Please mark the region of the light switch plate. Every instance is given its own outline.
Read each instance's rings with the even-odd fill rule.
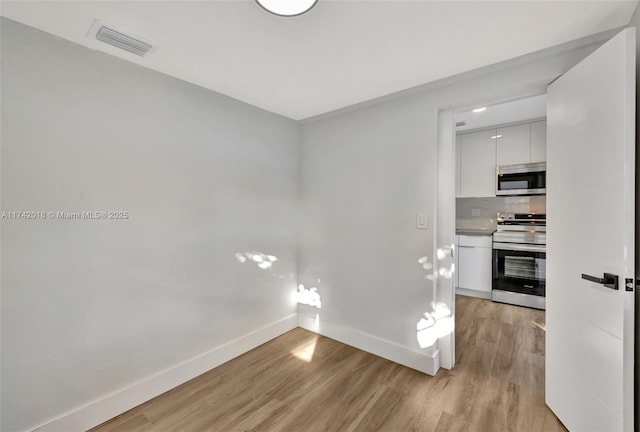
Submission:
[[[426,214],[422,213],[418,213],[416,217],[416,228],[419,229],[428,229],[428,218]]]

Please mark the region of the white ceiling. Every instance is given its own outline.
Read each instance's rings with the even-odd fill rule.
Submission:
[[[97,49],[297,120],[310,117],[596,33],[628,24],[638,0],[573,1],[451,1],[414,0],[410,1],[321,0],[308,14],[292,18],[277,17],[264,11],[253,0],[199,1],[13,1],[0,2],[0,13],[4,16],[91,48]],[[155,43],[158,49],[147,57],[141,58],[89,38],[87,33],[95,18]]]
[[[464,121],[466,125],[455,128],[457,132],[510,123],[541,118],[546,117],[547,101],[547,95],[543,94],[537,96],[520,99],[504,103],[488,106],[481,112],[474,112],[472,110],[456,113],[456,122]]]

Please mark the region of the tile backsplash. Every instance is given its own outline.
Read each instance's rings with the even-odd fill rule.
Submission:
[[[496,212],[503,212],[534,213],[546,213],[546,196],[542,195],[536,196],[491,197],[483,198],[456,198],[456,228],[461,229],[495,229],[496,225]]]

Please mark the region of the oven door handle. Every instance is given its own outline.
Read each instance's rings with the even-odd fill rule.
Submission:
[[[546,246],[544,245],[517,244],[511,243],[503,243],[493,242],[493,250],[499,250],[520,251],[527,252],[546,253]]]

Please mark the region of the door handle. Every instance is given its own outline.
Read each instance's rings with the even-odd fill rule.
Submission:
[[[588,280],[588,281],[604,285],[606,287],[615,290],[619,289],[618,279],[619,279],[617,275],[606,273],[603,274],[603,278],[594,277],[583,273],[582,275],[582,279]]]

